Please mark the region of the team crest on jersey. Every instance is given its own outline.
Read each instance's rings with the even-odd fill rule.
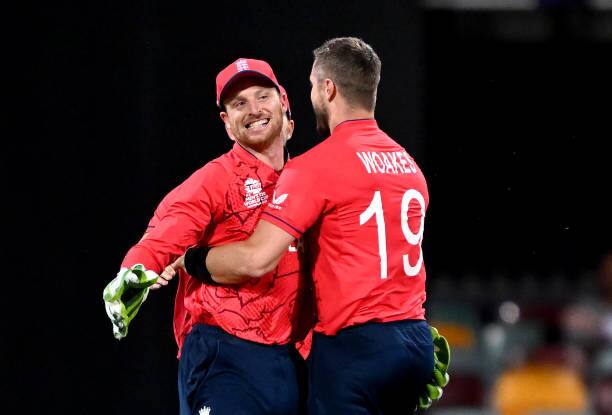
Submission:
[[[199,411],[199,415],[211,415],[211,408],[207,406],[203,406]]]
[[[260,181],[252,178],[248,178],[244,183],[245,189],[245,197],[244,206],[248,208],[252,208],[260,206],[267,201],[268,197],[266,193],[262,190],[262,186]]]

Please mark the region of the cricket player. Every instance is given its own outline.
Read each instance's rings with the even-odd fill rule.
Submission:
[[[302,323],[298,314],[301,304],[298,293],[303,291],[294,239],[285,246],[277,264],[261,277],[233,286],[206,284],[180,271],[174,311],[174,330],[179,349],[179,393],[181,414],[249,415],[297,414],[299,402],[298,372],[301,358],[296,354],[293,343],[303,338],[309,323]],[[235,142],[231,151],[208,163],[167,195],[159,205],[143,239],[130,249],[121,267],[129,269],[137,265],[162,276],[153,288],[167,285],[168,273],[162,273],[166,265],[171,263],[191,246],[214,246],[244,239],[252,233],[266,203],[271,200],[274,186],[285,163],[284,146],[293,129],[287,96],[268,63],[259,60],[240,58],[224,69],[216,77],[217,104],[228,135]]]
[[[286,246],[297,238],[304,238],[315,288],[317,317],[309,363],[309,414],[407,414],[415,407],[434,370],[434,352],[431,333],[424,312],[426,274],[422,248],[425,215],[429,201],[426,181],[416,162],[401,146],[378,127],[374,114],[381,61],[371,46],[357,38],[336,38],[328,41],[314,51],[314,61],[310,77],[312,102],[319,132],[327,138],[320,144],[287,164],[252,236],[243,241],[210,249],[199,249],[200,256],[187,252],[184,263],[188,272],[199,274],[209,273],[210,280],[217,283],[240,283],[261,278],[269,273],[285,255]]]

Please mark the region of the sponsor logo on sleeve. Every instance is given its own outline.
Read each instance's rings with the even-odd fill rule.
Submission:
[[[275,190],[272,197],[272,201],[267,205],[273,208],[278,210],[282,209],[282,205],[285,201],[287,199],[288,195],[287,193],[276,196],[276,192]]]

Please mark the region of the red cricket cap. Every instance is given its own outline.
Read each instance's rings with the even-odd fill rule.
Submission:
[[[270,65],[266,61],[247,58],[239,58],[231,64],[218,73],[216,80],[216,103],[219,108],[223,109],[222,101],[226,92],[234,81],[248,77],[257,77],[271,83],[281,94],[281,98],[287,107],[287,112],[290,118],[291,118],[287,96],[285,89],[279,83]]]

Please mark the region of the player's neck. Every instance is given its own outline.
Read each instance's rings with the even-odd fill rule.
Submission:
[[[347,106],[340,106],[330,112],[329,124],[330,130],[332,133],[336,126],[343,122],[350,120],[363,119],[374,119],[374,111],[370,111],[362,108],[351,107]]]
[[[258,159],[266,164],[272,168],[276,171],[282,170],[284,163],[284,146],[282,140],[275,140],[272,144],[267,147],[263,149],[246,148],[252,154]]]

